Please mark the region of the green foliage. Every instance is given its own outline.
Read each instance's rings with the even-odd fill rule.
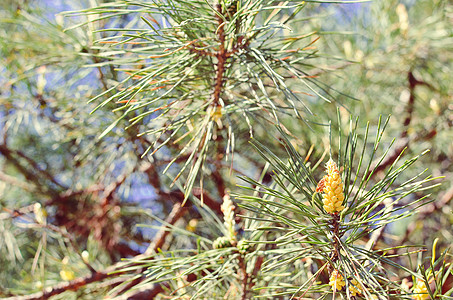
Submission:
[[[195,184],[198,173],[202,177],[210,163],[208,159],[221,149],[230,160],[238,144],[236,137],[248,129],[250,136],[260,127],[279,122],[279,116],[293,114],[297,118],[305,120],[312,114],[305,102],[306,95],[312,93],[330,102],[325,96],[317,91],[319,84],[306,73],[313,68],[311,63],[317,52],[312,48],[314,32],[301,35],[290,28],[307,3],[280,4],[263,1],[238,1],[213,5],[205,1],[157,1],[151,4],[134,1],[131,8],[126,3],[108,4],[80,12],[76,14],[97,15],[108,12],[110,18],[131,14],[142,22],[121,30],[110,28],[96,32],[107,32],[107,36],[95,41],[95,48],[107,61],[96,66],[117,65],[127,76],[109,89],[95,97],[91,101],[110,94],[96,109],[100,109],[115,100],[119,105],[115,110],[123,114],[100,135],[100,139],[119,124],[120,119],[127,118],[130,123],[126,129],[135,126],[141,135],[151,135],[153,141],[144,154],[157,151],[171,143],[177,143],[178,147],[164,172],[174,163],[183,158],[185,162],[173,176],[176,180],[188,168],[184,186],[186,199]],[[296,81],[300,87],[292,89],[287,86]],[[159,14],[164,14],[163,21],[157,21]]]
[[[379,1],[359,3],[347,1],[156,0],[150,1],[59,1],[57,6],[18,0],[10,0],[0,3],[0,86],[0,264],[0,297],[25,295],[25,299],[98,299],[103,297],[137,299],[446,299],[453,297],[451,255],[452,145],[452,29],[453,6],[447,1]],[[329,211],[328,202],[340,199],[336,211]]]
[[[382,254],[382,249],[374,250],[374,241],[370,240],[364,245],[360,239],[399,219],[412,215],[422,199],[413,199],[410,195],[420,190],[428,188],[422,186],[434,179],[428,178],[416,181],[420,174],[405,182],[399,182],[398,177],[418,159],[418,157],[408,160],[398,166],[398,159],[387,171],[382,179],[368,186],[369,180],[373,175],[370,167],[374,159],[374,155],[378,149],[386,123],[377,131],[374,143],[369,146],[366,134],[362,148],[355,160],[358,139],[354,128],[347,137],[344,148],[338,152],[342,153],[340,168],[345,170],[342,180],[345,184],[345,200],[346,209],[339,215],[329,215],[322,207],[321,197],[315,192],[316,182],[311,165],[295,151],[288,139],[284,140],[289,158],[287,163],[271,153],[269,149],[256,142],[257,148],[264,158],[268,161],[275,171],[275,187],[271,188],[250,179],[244,179],[260,189],[250,188],[255,191],[254,196],[239,196],[238,199],[246,201],[243,207],[255,213],[261,222],[254,230],[271,231],[265,242],[275,243],[283,248],[276,253],[270,249],[270,258],[263,271],[273,274],[280,272],[295,275],[288,280],[284,294],[289,294],[295,297],[299,293],[320,292],[319,287],[313,284],[317,277],[305,277],[306,282],[299,283],[301,270],[295,268],[291,265],[302,258],[323,261],[359,282],[361,286],[367,286],[371,294],[383,295],[395,293],[399,288],[385,277],[392,273],[382,267],[386,264],[409,272],[404,266],[393,263],[387,256]],[[278,287],[283,283],[283,275],[277,282],[264,286]],[[297,277],[299,285],[290,286]],[[377,160],[381,161],[386,157],[387,151]],[[372,151],[370,156],[365,150]],[[381,272],[380,279],[375,277]],[[337,238],[339,245],[334,244]],[[363,161],[365,157],[369,162]],[[391,251],[392,247],[385,250]],[[259,197],[259,191],[263,196]]]

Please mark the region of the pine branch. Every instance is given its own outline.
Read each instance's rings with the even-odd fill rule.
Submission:
[[[54,232],[67,239],[75,252],[77,253],[81,260],[90,271],[92,273],[96,273],[96,270],[87,262],[83,258],[77,242],[75,238],[65,230],[59,227],[52,224],[44,223],[36,223],[34,226],[48,229]],[[9,213],[12,218],[17,218],[19,217],[31,224],[35,223],[35,220],[25,214],[34,210],[30,205],[30,207],[26,207],[19,210],[12,211],[6,208],[2,209]]]
[[[240,274],[242,278],[242,295],[241,299],[244,300],[249,299],[248,295],[250,286],[249,285],[249,275],[247,272],[247,267],[246,262],[245,262],[243,257],[241,255],[239,258],[239,269],[241,274]]]
[[[170,232],[166,227],[167,226],[163,226],[159,232],[157,233],[155,238],[152,244],[151,243],[145,252],[144,255],[149,255],[161,249],[165,242],[166,238]],[[166,219],[166,223],[173,225],[182,217],[187,210],[187,207],[182,207],[180,203],[175,203],[172,210]]]
[[[443,207],[448,207],[453,199],[453,187],[451,187],[446,191],[445,191],[438,201],[435,201],[429,204],[422,208],[417,216],[417,220],[424,220],[428,218],[437,211],[441,211]],[[401,241],[401,244],[405,244],[409,239],[412,234],[417,228],[417,221],[410,223],[407,228],[405,233]]]
[[[204,205],[208,206],[211,210],[215,212],[220,216],[222,215],[221,207],[221,203],[216,201],[210,194],[205,191],[203,191],[199,188],[194,188],[192,191],[192,195],[197,198],[199,199],[203,196]],[[180,191],[173,191],[168,193],[168,192],[159,191],[158,195],[161,199],[170,200],[173,202],[177,202],[182,203],[184,199],[184,195],[185,194]],[[187,205],[189,204],[184,204]]]
[[[44,290],[45,291],[23,296],[16,296],[7,298],[4,300],[35,300],[48,299],[53,296],[58,295],[67,291],[75,291],[89,284],[102,281],[106,279],[121,275],[118,273],[111,273],[115,270],[115,266],[99,272],[96,272],[87,276],[78,278],[71,281],[58,284],[52,287],[49,287]]]
[[[217,6],[218,15],[216,15],[219,26],[217,30],[217,34],[219,42],[219,50],[216,55],[218,62],[217,61],[216,76],[213,97],[213,106],[219,106],[220,104],[219,99],[220,101],[220,96],[222,92],[224,82],[224,78],[223,78],[225,70],[225,66],[227,58],[227,51],[225,48],[225,33],[224,28],[225,24],[223,20],[220,16],[223,15],[222,7],[219,3]]]
[[[413,115],[415,102],[415,88],[420,85],[425,85],[432,88],[432,86],[425,82],[417,80],[414,76],[412,70],[407,73],[408,80],[409,98],[406,108],[406,116],[403,123],[403,130],[400,135],[400,139],[398,140],[399,146],[394,150],[392,154],[387,157],[387,159],[382,162],[377,166],[371,169],[367,176],[374,176],[380,172],[384,170],[394,162],[401,154],[404,150],[408,148],[410,144],[410,140],[408,136],[409,127],[411,123]],[[429,132],[428,134],[425,136],[429,136]]]
[[[166,225],[163,225],[160,230],[155,236],[153,241],[141,257],[145,257],[159,251],[163,246],[165,242],[167,237],[170,233]],[[187,207],[183,207],[180,203],[175,203],[172,210],[168,216],[165,220],[166,224],[174,225],[184,214],[187,210]],[[128,283],[114,294],[119,295],[131,289],[135,286],[141,283],[144,277],[142,276]],[[159,285],[152,291],[157,294],[156,290],[161,290],[163,287]],[[146,269],[138,269],[135,273],[139,274],[143,273]],[[148,295],[149,291],[146,292]]]
[[[31,192],[35,190],[35,186],[28,183],[20,180],[13,176],[11,176],[7,174],[0,171],[0,181],[1,181],[5,182],[14,186],[16,186],[28,192]]]
[[[124,272],[114,272],[125,263],[121,262],[103,271],[94,271],[90,276],[81,277],[66,283],[61,283],[55,286],[47,288],[42,292],[24,296],[18,296],[6,298],[8,300],[23,300],[46,299],[62,293],[66,291],[77,290],[82,287],[91,283],[102,281],[108,278],[119,276],[124,274]],[[146,252],[150,253],[157,251],[163,244],[170,231],[163,227],[160,232],[156,235],[155,239]],[[168,223],[173,224],[183,215],[187,208],[181,206],[180,203],[176,203],[173,208],[172,212],[166,220]],[[140,254],[133,258],[138,259],[148,256],[145,254]],[[57,229],[52,224],[50,229]]]
[[[26,155],[21,151],[8,148],[6,144],[0,144],[0,153],[11,163],[16,167],[19,172],[23,174],[26,179],[34,183],[34,184],[38,190],[45,194],[49,193],[54,195],[55,191],[48,188],[48,190],[43,190],[42,186],[49,186],[43,184],[41,180],[42,177],[46,178],[54,184],[62,189],[68,189],[56,180],[53,175],[39,167],[38,163],[31,158]],[[21,158],[28,162],[31,166],[24,166],[19,158]]]
[[[139,300],[146,299],[151,300],[155,298],[158,294],[165,292],[165,290],[169,288],[169,284],[167,283],[163,283],[159,284],[155,284],[154,288],[149,289],[145,289],[136,291],[132,293],[128,293],[117,297],[118,300],[124,299],[131,300]]]

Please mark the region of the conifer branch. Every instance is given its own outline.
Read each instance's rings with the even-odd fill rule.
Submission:
[[[441,211],[443,207],[447,207],[452,202],[453,198],[453,187],[451,187],[444,192],[439,201],[436,201],[429,204],[422,208],[417,216],[417,220],[424,220],[437,211]],[[416,230],[418,222],[411,222],[408,226],[404,235],[401,241],[402,244],[406,243],[409,239],[412,233]]]
[[[47,171],[39,167],[38,163],[28,156],[23,153],[22,151],[9,149],[6,144],[0,144],[0,153],[6,158],[8,162],[12,163],[24,176],[28,180],[34,183],[34,184],[39,191],[44,194],[51,193],[51,194],[55,192],[52,190],[44,190],[42,187],[42,182],[40,178],[43,177],[48,179],[54,184],[63,189],[67,188],[60,183]],[[25,166],[20,160],[20,158],[24,159],[31,166]]]
[[[47,299],[51,297],[62,293],[66,291],[76,290],[86,285],[113,277],[124,275],[124,272],[117,272],[116,270],[125,264],[121,262],[103,271],[94,271],[91,275],[78,278],[66,283],[61,283],[55,286],[47,288],[42,292],[37,293],[24,296],[18,296],[6,298],[8,300],[22,300]],[[166,228],[162,228],[160,232],[156,236],[153,242],[147,250],[145,254],[141,254],[135,257],[137,259],[145,256],[160,249],[164,243],[167,236],[168,236],[169,232]],[[171,213],[167,219],[166,222],[173,225],[184,213],[187,209],[186,207],[182,207],[180,203],[176,203]],[[52,227],[53,230],[61,231],[53,226]],[[139,283],[139,281],[134,283],[134,285]],[[128,279],[125,277],[124,281]]]
[[[406,264],[423,250],[403,245],[409,240],[429,244],[431,232],[451,223],[445,208],[453,201],[453,188],[424,197],[425,191],[439,185],[426,168],[448,177],[452,160],[447,131],[452,127],[449,85],[452,56],[448,49],[450,4],[438,0],[435,7],[427,0],[416,1],[408,11],[405,5],[376,0],[371,10],[351,9],[347,25],[362,25],[359,10],[367,19],[366,33],[346,36],[339,18],[314,19],[331,8],[335,15],[343,11],[329,1],[317,1],[189,0],[119,1],[73,11],[43,23],[44,12],[24,1],[17,9],[1,3],[0,54],[6,58],[0,79],[6,88],[0,91],[0,206],[0,261],[5,271],[0,274],[0,295],[9,299],[43,299],[90,292],[120,299],[187,298],[270,299],[346,298],[350,299],[451,297],[449,254],[435,255],[435,241],[431,257],[416,264]],[[372,122],[392,105],[402,89],[408,101],[395,107],[402,112],[400,117]],[[319,182],[319,169],[329,151],[339,165]],[[391,238],[396,222],[413,215],[402,242]],[[390,143],[383,128],[388,126],[398,134]],[[423,157],[423,166],[414,163],[431,147],[433,155]],[[236,188],[235,174],[241,174],[244,186]],[[422,238],[412,237],[423,223]],[[249,137],[253,136],[254,151],[249,151]],[[331,124],[328,138],[322,125]],[[148,225],[158,232],[150,238]],[[436,234],[446,237],[449,233],[439,229]],[[407,152],[422,154],[406,159]],[[362,116],[355,123],[353,113]],[[449,242],[439,240],[444,249]],[[412,279],[400,285],[400,279]],[[11,292],[31,295],[14,296]]]
[[[224,21],[218,14],[216,16],[218,23],[217,35],[219,43],[219,48],[216,54],[217,59],[216,74],[214,87],[213,98],[213,106],[220,106],[220,98],[222,91],[224,83],[224,76],[226,61],[228,57],[227,55],[227,51],[225,47],[225,28],[224,30],[225,25]],[[222,7],[219,3],[217,6],[217,10],[220,15],[223,15]]]
[[[157,233],[155,238],[152,244],[151,243],[145,252],[144,255],[149,255],[161,249],[165,242],[166,237],[167,237],[170,232],[166,227],[167,226],[163,226],[159,232]],[[180,219],[187,210],[187,207],[183,207],[180,203],[175,203],[172,210],[168,216],[166,220],[166,223],[173,225]]]
[[[116,276],[121,275],[117,273],[112,273],[115,269],[110,267],[109,269],[91,274],[87,276],[78,278],[68,282],[60,283],[52,287],[45,288],[43,292],[38,292],[33,294],[21,296],[15,296],[4,299],[7,300],[37,300],[48,299],[53,296],[58,295],[67,291],[75,291],[82,287],[92,283],[99,282],[104,280]]]
[[[412,70],[407,73],[409,96],[408,102],[406,106],[406,116],[403,122],[403,130],[400,135],[400,138],[398,142],[398,147],[394,150],[392,154],[388,156],[385,160],[378,165],[371,169],[367,176],[374,176],[380,172],[384,170],[396,160],[401,154],[404,150],[408,148],[410,144],[410,140],[408,136],[409,127],[412,120],[414,110],[415,100],[415,90],[417,86],[421,85],[425,85],[431,88],[434,88],[426,82],[417,80],[414,76]],[[426,135],[429,136],[429,133]]]

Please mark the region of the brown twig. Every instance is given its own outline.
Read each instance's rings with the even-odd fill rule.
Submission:
[[[213,53],[206,50],[203,50],[197,49],[193,46],[195,45],[191,45],[188,49],[189,49],[189,51],[197,54],[203,56],[210,56],[214,57],[217,56]]]
[[[221,208],[221,203],[217,202],[212,196],[205,191],[200,189],[201,188],[194,188],[192,191],[192,195],[198,198],[201,198],[202,192],[203,192],[203,205],[205,205],[220,216],[224,214],[222,213]],[[159,198],[168,199],[174,202],[182,203],[184,199],[184,193],[180,191],[176,191],[168,192],[158,191]]]
[[[66,129],[67,130],[72,130],[76,129],[73,126],[66,122],[61,122],[65,119],[59,119],[56,115],[58,112],[58,106],[51,107],[49,104],[49,100],[46,100],[42,94],[38,94],[34,95],[34,99],[36,99],[39,104],[41,108],[49,107],[51,113],[45,113],[47,112],[43,109],[39,109],[37,113],[44,119],[46,119],[53,123]],[[52,98],[52,102],[57,102],[57,100]]]
[[[241,299],[244,300],[248,299],[247,296],[248,296],[249,286],[248,282],[249,280],[249,275],[247,272],[247,266],[244,259],[242,255],[240,256],[239,257],[239,267],[242,274],[242,295]]]
[[[46,178],[56,185],[64,189],[67,189],[61,184],[48,172],[39,167],[38,163],[26,155],[22,152],[18,150],[13,150],[8,148],[6,144],[0,144],[0,153],[6,158],[8,162],[14,165],[19,172],[23,174],[26,179],[34,183],[37,188],[41,193],[46,194],[54,191],[43,191],[41,183],[42,183],[41,178],[45,177]],[[25,166],[21,163],[19,158],[26,160],[30,166]]]
[[[225,28],[225,24],[224,20],[220,15],[226,16],[228,12],[222,10],[222,5],[218,3],[217,7],[218,15],[216,15],[217,21],[218,22],[217,35],[219,44],[219,48],[217,52],[213,54],[204,54],[206,55],[215,56],[217,59],[216,70],[216,74],[214,83],[213,100],[213,106],[220,106],[220,97],[223,90],[224,83],[225,79],[225,74],[227,62],[230,57],[234,54],[240,50],[245,48],[249,46],[249,41],[246,41],[242,35],[238,37],[230,51],[226,47],[225,43],[226,41]],[[236,23],[236,31],[239,27],[239,23]]]
[[[18,296],[7,298],[9,300],[28,300],[47,299],[51,297],[62,293],[66,291],[75,290],[94,282],[98,282],[108,278],[125,274],[122,272],[111,273],[125,263],[120,263],[101,272],[95,272],[89,276],[81,277],[66,283],[62,283],[45,289],[43,292],[22,296]],[[159,249],[163,244],[169,232],[165,226],[156,236],[156,237],[152,245],[148,248],[147,252],[150,253]],[[166,223],[173,224],[183,215],[187,208],[183,207],[178,203],[176,203],[172,211],[172,212],[166,220]],[[137,259],[145,257],[147,255],[140,254],[135,257]]]
[[[98,282],[111,277],[120,275],[117,273],[111,273],[116,269],[111,268],[101,272],[96,272],[88,276],[78,278],[68,282],[61,283],[52,287],[47,287],[44,291],[28,295],[5,298],[5,300],[30,300],[47,299],[51,297],[62,293],[66,291],[75,291],[82,287],[87,285],[91,283]]]
[[[400,155],[403,150],[409,147],[410,143],[408,138],[409,126],[412,120],[415,103],[415,88],[419,85],[425,85],[430,87],[432,86],[423,81],[420,81],[415,78],[411,69],[408,73],[408,77],[409,99],[406,108],[406,118],[404,119],[403,126],[404,128],[400,135],[400,146],[392,152],[393,153],[377,166],[371,169],[367,175],[367,179],[370,176],[374,176],[378,173],[384,170],[394,162],[396,158]]]
[[[157,191],[160,191],[161,189],[161,184],[160,180],[159,175],[156,169],[155,164],[147,163],[145,163],[140,169],[140,171],[146,175],[148,179],[148,183],[152,185]]]
[[[226,191],[226,187],[225,182],[217,167],[216,168],[211,174],[219,195],[219,197],[223,199],[223,198],[225,195]]]
[[[387,156],[387,158],[378,165],[373,168],[371,168],[369,172],[366,176],[366,178],[373,177],[380,172],[384,170],[389,166],[394,163],[396,159],[400,156],[403,151],[409,147],[409,141],[406,137],[405,139],[401,140],[397,148],[393,151],[391,155]]]
[[[340,232],[340,218],[339,214],[331,214],[331,218],[329,222],[330,230],[332,234],[333,238],[332,239],[332,248],[333,248],[331,257],[330,258],[333,263],[334,263],[339,259],[340,255],[340,247],[341,249],[340,240],[341,237]],[[335,268],[334,267],[334,266],[329,265],[329,267]]]
[[[34,191],[35,187],[32,185],[26,182],[24,182],[20,180],[13,176],[11,176],[0,171],[0,181],[2,181],[11,185],[16,186],[26,191],[30,192]]]
[[[418,214],[417,217],[418,220],[423,220],[430,216],[432,213],[440,209],[445,206],[449,205],[449,204],[453,199],[453,187],[450,187],[447,191],[446,190],[440,199],[440,201],[436,201],[424,206]],[[401,244],[402,244],[406,243],[411,235],[415,230],[417,225],[417,222],[411,222],[408,226],[406,230],[405,234],[401,242]]]
[[[415,101],[415,87],[421,83],[420,81],[416,80],[414,76],[412,71],[408,71],[408,82],[409,94],[409,98],[406,109],[406,117],[403,123],[404,129],[400,136],[401,138],[405,138],[408,134],[408,128],[410,124],[412,119]]]
[[[157,284],[152,288],[148,288],[141,290],[135,292],[131,294],[126,294],[122,296],[124,297],[117,297],[117,299],[137,300],[148,299],[153,299],[160,293],[164,292],[166,288],[170,288],[168,283],[163,283],[161,284]]]
[[[224,78],[223,78],[225,70],[225,66],[227,58],[227,51],[225,47],[225,33],[224,28],[225,24],[223,20],[220,16],[217,16],[219,26],[217,30],[217,33],[219,41],[219,49],[216,55],[217,59],[216,74],[214,87],[213,98],[213,104],[216,106],[220,105],[220,96],[223,88]],[[220,4],[218,4],[217,9],[220,15],[222,13],[222,8]]]
[[[149,255],[161,249],[165,242],[166,237],[167,237],[170,232],[166,226],[163,226],[157,234],[153,242],[147,249],[144,254]],[[165,222],[171,225],[174,225],[184,214],[187,210],[187,208],[186,207],[182,207],[180,203],[175,203],[171,212],[167,218],[166,218]]]
[[[72,247],[82,260],[88,269],[93,273],[97,272],[90,264],[83,259],[82,255],[78,245],[74,237],[66,231],[59,227],[52,224],[45,223],[43,224],[37,223],[32,225],[34,226],[48,229],[59,234],[64,237],[68,240]],[[6,208],[2,209],[10,214],[12,218],[20,217],[26,221],[30,223],[34,223],[35,219],[25,215],[33,210],[33,206],[31,205],[20,209],[22,210],[16,211],[10,210]]]
[[[169,215],[165,220],[166,225],[165,223],[161,228],[159,232],[156,235],[153,241],[149,246],[143,255],[140,255],[140,257],[145,257],[150,255],[160,250],[163,246],[166,240],[166,239],[170,232],[166,224],[174,225],[184,214],[188,208],[182,206],[179,202],[174,204],[173,208]],[[129,290],[143,281],[144,277],[142,276],[130,282],[121,289],[116,292],[115,296],[119,295]],[[146,269],[140,269],[135,272],[141,274]],[[156,287],[157,290],[160,290],[160,287]],[[159,293],[157,291],[156,295]]]
[[[389,165],[393,164],[398,157],[402,154],[402,152],[408,148],[410,144],[410,141],[408,137],[409,127],[412,120],[415,103],[415,88],[419,85],[425,85],[433,89],[433,87],[424,81],[420,81],[415,78],[412,70],[410,70],[407,75],[409,92],[409,97],[406,109],[406,118],[404,119],[403,126],[404,128],[400,135],[399,146],[395,149],[391,155],[386,158],[381,164],[371,169],[367,175],[367,179],[369,176],[373,176],[386,169]],[[377,244],[378,241],[382,238],[385,231],[385,225],[384,225],[370,237],[370,239],[366,245],[374,248]],[[432,132],[430,130],[426,136],[433,137]],[[416,140],[420,137],[415,137]],[[403,239],[403,243],[405,242]]]

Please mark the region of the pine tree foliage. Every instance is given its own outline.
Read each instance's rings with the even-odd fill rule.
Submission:
[[[246,130],[253,136],[254,128],[279,122],[279,115],[295,113],[296,118],[305,119],[312,113],[305,104],[306,94],[313,93],[328,101],[324,95],[317,91],[317,82],[306,73],[312,68],[311,61],[317,54],[311,45],[316,41],[314,32],[301,35],[297,32],[291,31],[290,26],[307,3],[269,3],[265,1],[222,1],[216,5],[203,1],[157,1],[153,4],[136,2],[130,3],[137,9],[128,9],[127,2],[115,5],[109,3],[94,9],[89,9],[81,13],[92,15],[107,10],[111,18],[127,14],[141,19],[142,23],[118,31],[112,27],[98,32],[108,32],[95,42],[95,47],[107,61],[99,65],[119,65],[127,76],[111,88],[90,100],[94,101],[107,94],[113,94],[99,104],[98,109],[114,101],[121,105],[114,110],[122,112],[122,116],[101,134],[101,138],[117,125],[121,119],[127,118],[130,124],[127,128],[137,125],[141,135],[153,136],[153,141],[143,155],[155,152],[173,142],[175,152],[164,173],[178,160],[185,160],[172,176],[178,179],[184,171],[188,170],[184,185],[186,198],[192,189],[201,170],[210,166],[207,158],[223,153],[231,160],[237,143],[236,136]],[[300,83],[298,90],[289,89],[287,78]]]
[[[240,299],[444,299],[453,297],[451,254],[452,146],[452,71],[453,6],[446,1],[379,1],[358,3],[346,1],[184,0],[122,1],[38,1],[10,0],[0,3],[0,84],[0,263],[0,297],[14,299]]]

